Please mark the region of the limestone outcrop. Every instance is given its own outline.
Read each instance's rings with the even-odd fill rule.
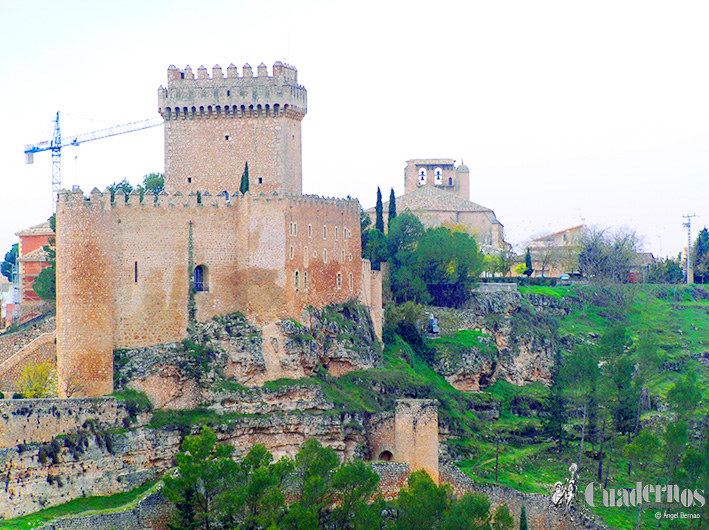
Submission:
[[[432,313],[438,318],[442,336],[462,330],[472,330],[476,333],[477,343],[463,347],[441,347],[436,362],[436,369],[456,388],[463,391],[479,391],[501,379],[517,385],[538,381],[548,384],[551,379],[551,369],[554,363],[554,353],[559,343],[556,321],[554,317],[569,314],[572,305],[566,300],[532,294],[523,296],[517,292],[476,293],[463,310],[433,308]]]
[[[276,394],[246,391],[279,379],[300,379],[312,376],[319,366],[335,377],[357,370],[373,368],[381,364],[381,345],[378,341],[367,308],[349,303],[319,309],[309,308],[302,313],[301,321],[283,320],[260,328],[251,324],[239,313],[218,317],[206,323],[195,323],[188,339],[180,343],[172,343],[137,349],[117,350],[113,359],[116,388],[129,388],[145,392],[157,409],[191,409],[200,406],[211,406],[244,414],[272,412],[269,402],[273,404]],[[276,409],[286,411],[300,401],[305,401],[302,410],[310,408],[325,410],[327,405],[311,391],[302,390],[295,402],[284,396]]]

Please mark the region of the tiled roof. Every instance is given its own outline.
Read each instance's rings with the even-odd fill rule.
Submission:
[[[47,261],[47,254],[43,247],[40,247],[18,258],[18,262],[38,262]]]
[[[21,231],[15,234],[17,237],[26,236],[49,235],[54,235],[54,232],[51,230],[49,221],[48,220],[44,222],[30,228]]]
[[[484,212],[490,214],[494,217],[494,212],[488,208],[464,199],[454,194],[432,186],[422,186],[411,192],[396,198],[396,203],[397,211],[403,212],[407,208],[413,212],[422,211],[446,211],[469,212]],[[388,201],[383,204],[385,212],[388,208]],[[371,208],[365,211],[370,213],[375,211],[375,208]]]
[[[585,228],[585,225],[581,224],[583,225],[579,225],[553,233],[549,234],[530,240],[530,243],[537,242],[545,242],[549,239],[560,236],[568,232],[573,232],[580,231]]]

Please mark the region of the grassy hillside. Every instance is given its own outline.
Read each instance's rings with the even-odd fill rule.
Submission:
[[[627,408],[631,417],[629,433],[615,430],[609,390],[600,383],[594,418],[587,417],[584,448],[579,465],[579,501],[588,482],[603,482],[608,475],[608,488],[633,487],[638,480],[646,484],[682,483],[682,487],[704,488],[709,475],[706,440],[707,414],[706,391],[709,374],[709,290],[703,287],[671,286],[622,286],[614,288],[546,287],[520,287],[522,295],[539,295],[569,300],[570,314],[535,316],[533,307],[526,303],[513,319],[513,329],[544,327],[538,334],[553,333],[565,364],[574,348],[601,349],[608,331],[625,326],[628,340],[617,356],[627,359],[632,374],[627,387],[640,390]],[[554,482],[567,480],[569,464],[578,461],[583,409],[568,396],[563,444],[559,445],[545,428],[545,415],[550,389],[538,382],[519,387],[501,380],[477,393],[456,391],[433,367],[443,351],[452,359],[473,347],[481,357],[494,363],[498,352],[489,334],[479,330],[464,330],[431,340],[402,328],[387,336],[381,368],[355,372],[334,379],[321,368],[313,377],[296,381],[300,385],[318,385],[336,407],[331,413],[358,411],[377,412],[393,410],[394,400],[403,397],[432,398],[440,400],[439,418],[450,433],[446,442],[458,465],[476,481],[506,485],[522,491],[548,494]],[[211,411],[156,412],[153,422],[155,429],[175,424],[187,433],[194,424],[218,425],[224,418]],[[659,447],[642,462],[629,467],[628,444],[643,431],[654,434]],[[593,511],[614,528],[636,528],[637,508],[597,508]],[[673,407],[673,390],[694,373],[699,394],[685,413]],[[661,520],[657,527],[656,510],[648,509],[641,513],[642,528],[704,528],[694,520]],[[685,439],[672,440],[668,432],[683,421],[688,424]],[[271,388],[291,385],[295,381],[282,380],[266,383]],[[669,474],[666,461],[678,455],[676,470]],[[599,443],[599,425],[605,425],[606,435]],[[616,359],[606,356],[599,364],[612,365]],[[636,427],[633,422],[639,406],[641,413]],[[125,499],[116,495],[110,506]],[[102,501],[97,499],[91,508],[102,507]],[[597,476],[602,462],[602,478]]]

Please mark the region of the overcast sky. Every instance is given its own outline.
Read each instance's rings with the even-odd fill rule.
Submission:
[[[645,249],[662,256],[677,254],[686,243],[682,214],[695,214],[692,239],[709,219],[709,2],[539,1],[428,1],[424,2],[252,1],[50,1],[0,0],[0,56],[2,60],[0,151],[0,259],[16,239],[13,233],[44,221],[51,213],[51,154],[37,153],[34,165],[24,165],[23,145],[51,139],[55,112],[60,111],[64,137],[157,115],[157,87],[166,83],[167,66],[243,66],[282,60],[295,66],[308,93],[308,112],[303,122],[303,192],[340,197],[352,194],[367,208],[375,203],[376,186],[402,194],[404,161],[413,158],[453,158],[471,168],[471,200],[493,209],[505,228],[507,240],[521,247],[530,236],[557,231],[580,223],[633,228],[644,238]],[[163,170],[163,133],[161,127],[88,143],[62,151],[62,186],[79,185],[86,192],[126,178],[136,185],[146,173]]]

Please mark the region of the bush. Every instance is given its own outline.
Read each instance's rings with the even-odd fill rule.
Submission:
[[[25,396],[21,393],[17,392],[13,394],[12,399],[23,399],[24,397]]]

